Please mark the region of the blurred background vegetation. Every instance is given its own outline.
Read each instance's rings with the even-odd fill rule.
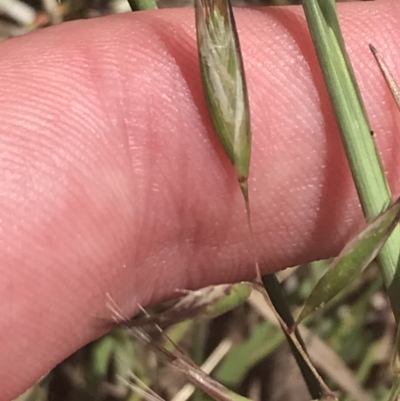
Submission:
[[[378,267],[373,263],[368,269],[325,308],[308,320],[303,334],[310,356],[323,377],[342,400],[369,401],[387,398],[392,376],[390,365],[395,332],[395,323],[383,286]],[[193,319],[166,328],[167,335],[201,366],[210,356],[217,359],[211,375],[228,387],[256,401],[303,401],[311,399],[282,332],[270,314],[261,314],[256,299],[251,298],[249,302],[214,320]],[[138,401],[142,399],[162,399],[180,401],[188,399],[181,391],[186,383],[185,378],[169,365],[157,359],[149,348],[132,339],[126,329],[118,328],[108,335],[84,347],[58,366],[18,400],[91,401]],[[96,17],[113,13],[128,12],[130,8],[126,0],[67,0],[59,4],[54,0],[0,0],[0,39],[6,39],[69,20]],[[329,261],[320,261],[285,270],[278,275],[294,312],[302,305],[316,283],[326,270]],[[238,6],[299,4],[300,0],[237,0],[233,3]],[[193,6],[192,1],[180,0],[158,0],[159,8]],[[209,397],[197,391],[190,396],[191,401],[209,401]],[[172,303],[151,308],[150,313],[154,316]],[[156,330],[150,328],[154,337],[165,341]]]
[[[60,4],[55,0],[0,0],[0,39],[3,39],[25,33],[31,30],[41,28],[45,26],[63,21],[85,18],[89,18],[113,13],[126,12],[131,11],[127,0],[63,0]],[[302,0],[233,0],[234,6],[258,6],[300,4]],[[157,0],[158,8],[181,7],[193,6],[193,0]],[[350,0],[340,0],[343,1],[352,1]]]

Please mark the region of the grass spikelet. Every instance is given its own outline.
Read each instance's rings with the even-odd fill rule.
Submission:
[[[247,182],[249,174],[251,150],[251,133],[249,104],[245,76],[238,37],[230,2],[226,0],[195,0],[196,25],[199,57],[205,95],[209,112],[218,136],[227,154],[234,166],[243,193],[247,203],[248,199],[248,186]]]

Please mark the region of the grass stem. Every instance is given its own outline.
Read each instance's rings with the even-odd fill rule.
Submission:
[[[364,213],[367,219],[374,217],[386,209],[392,203],[392,197],[382,164],[374,139],[359,90],[345,47],[340,27],[335,0],[303,0],[303,6],[312,37],[331,100],[345,150]],[[397,226],[377,257],[396,319],[400,317],[400,270],[398,269],[400,257],[400,228]]]

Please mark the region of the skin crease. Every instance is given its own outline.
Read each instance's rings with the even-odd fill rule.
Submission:
[[[243,203],[233,171],[212,130],[201,89],[192,9],[181,9],[129,14],[66,24],[0,43],[0,244],[1,307],[0,318],[0,401],[14,398],[69,354],[105,331],[99,320],[113,317],[107,306],[107,293],[124,313],[133,316],[139,303],[144,306],[170,298],[178,288],[192,289],[216,283],[252,278],[254,272]],[[250,189],[257,249],[263,271],[275,271],[287,266],[337,254],[351,234],[361,227],[362,216],[301,9],[300,7],[236,11],[248,81],[254,139]],[[346,40],[394,193],[399,194],[400,157],[399,114],[367,46],[371,41],[385,58],[394,75],[400,82],[400,5],[398,1],[381,1],[339,5]]]

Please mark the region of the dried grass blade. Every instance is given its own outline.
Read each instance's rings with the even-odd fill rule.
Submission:
[[[212,353],[202,365],[200,368],[206,373],[210,374],[221,361],[228,353],[231,349],[233,345],[232,339],[225,338],[214,350]],[[174,397],[171,401],[186,401],[192,396],[195,391],[195,387],[191,384],[186,384]]]
[[[374,56],[376,60],[384,78],[391,91],[393,97],[399,109],[400,109],[400,89],[391,72],[384,60],[383,58],[375,47],[371,44],[370,45],[370,49]]]
[[[172,366],[183,374],[193,384],[217,401],[252,401],[247,398],[240,395],[228,389],[211,377],[198,367],[184,354],[177,349],[177,355],[171,352],[161,345],[153,341],[149,335],[139,328],[130,328],[129,331],[132,336],[141,342],[149,346],[158,356],[162,358]]]

